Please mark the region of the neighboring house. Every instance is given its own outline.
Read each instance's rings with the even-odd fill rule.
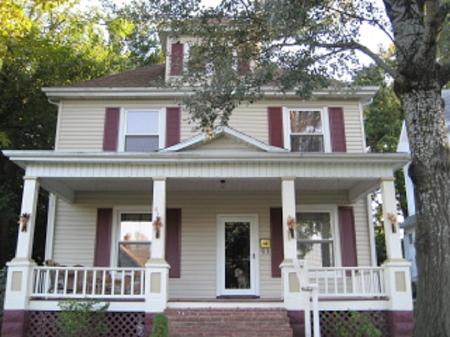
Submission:
[[[363,311],[383,330],[384,336],[409,336],[412,328],[412,304],[408,262],[402,259],[401,240],[396,218],[394,171],[404,166],[408,155],[366,153],[362,106],[373,97],[377,88],[365,87],[354,90],[319,89],[308,102],[290,93],[283,95],[271,87],[262,101],[237,107],[230,119],[230,127],[219,127],[209,136],[194,131],[180,102],[185,91],[159,85],[182,73],[189,50],[189,40],[174,41],[167,38],[166,64],[150,66],[65,87],[43,88],[49,100],[59,106],[55,150],[10,150],[3,153],[25,170],[20,226],[16,256],[9,264],[2,336],[54,336],[59,301],[65,299],[111,301],[107,318],[111,328],[109,336],[148,336],[154,314],[164,312],[168,315],[173,336],[197,336],[207,331],[236,336],[310,336],[310,310],[319,308],[322,336],[333,336],[333,321],[348,320],[349,311]],[[48,265],[38,266],[31,260],[37,197],[40,187],[50,192],[46,250]],[[388,260],[382,267],[376,267],[374,234],[366,195],[380,186],[382,190]],[[309,300],[317,294],[319,300],[317,308]]]
[[[418,272],[417,274],[415,243],[416,239],[415,226],[416,222],[415,207],[414,186],[408,174],[409,163],[404,168],[405,184],[408,209],[408,216],[401,226],[404,230],[404,236],[403,245],[406,259],[411,262],[411,279],[414,284],[417,282]],[[410,153],[409,143],[405,123],[403,124],[398,146],[397,151],[400,152]],[[447,128],[449,128],[449,138],[450,136],[450,90],[448,89],[442,91],[442,95],[445,105],[445,116]]]

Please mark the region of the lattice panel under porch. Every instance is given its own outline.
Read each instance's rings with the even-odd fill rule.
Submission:
[[[355,332],[357,327],[351,317],[352,312],[348,311],[321,311],[320,315],[321,337],[333,337],[337,336],[336,331],[337,326],[341,323],[348,327],[350,331]],[[377,329],[381,331],[383,337],[389,337],[387,317],[386,312],[382,311],[359,311],[358,314],[366,316],[374,325]]]
[[[140,312],[108,312],[106,316],[106,320],[109,330],[106,334],[99,336],[84,336],[87,337],[144,337],[144,322],[145,314]],[[34,311],[29,313],[29,321],[27,337],[64,337],[60,333],[57,322],[58,316],[58,312],[50,311]]]

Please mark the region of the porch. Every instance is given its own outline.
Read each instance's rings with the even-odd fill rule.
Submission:
[[[248,154],[237,159],[210,156],[157,154],[154,158],[127,154],[94,154],[78,158],[72,154],[45,154],[36,159],[21,152],[16,154],[15,161],[27,168],[21,214],[30,213],[27,231],[19,231],[19,242],[16,257],[9,265],[5,309],[10,310],[49,311],[59,310],[58,302],[65,299],[94,299],[111,302],[109,311],[157,313],[169,308],[284,308],[291,312],[347,310],[411,311],[408,265],[402,259],[399,233],[391,216],[396,210],[392,171],[404,163],[403,156],[383,156],[336,154],[293,156],[283,153],[284,158],[265,158],[264,154]],[[120,215],[133,213],[150,214],[151,239],[148,260],[140,267],[119,265]],[[37,266],[30,260],[37,192],[40,186],[53,193],[54,220],[48,234],[47,257],[62,264],[58,266]],[[243,223],[248,235],[247,267],[241,267],[245,277],[239,286],[228,281],[225,253],[226,223],[233,227]],[[383,195],[388,262],[382,267],[375,267],[373,234],[369,225],[366,193],[381,186]],[[327,213],[331,237],[306,244],[321,244],[304,256],[299,253],[299,231],[290,232],[290,217],[299,220],[307,213]],[[179,277],[171,277],[167,249],[174,248],[167,243],[168,209],[180,209],[182,216],[180,236],[181,267]],[[111,209],[110,251],[106,255],[107,264],[95,267],[98,210]],[[340,208],[352,207],[363,211],[354,214],[355,239],[340,230]],[[274,251],[276,246],[271,209],[279,209],[279,238],[282,250],[274,270]],[[345,252],[348,239],[353,241],[354,252]],[[154,222],[157,217],[161,223],[158,236]],[[231,270],[236,282],[236,265]],[[348,260],[352,253],[356,260]]]

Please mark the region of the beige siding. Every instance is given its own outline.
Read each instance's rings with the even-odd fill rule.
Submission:
[[[59,127],[56,145],[58,150],[71,151],[102,151],[105,107],[144,108],[162,108],[175,105],[178,103],[170,100],[162,101],[140,100],[91,101],[87,100],[64,101],[59,115]],[[364,146],[363,133],[359,105],[357,101],[320,100],[307,102],[289,99],[291,100],[267,100],[248,105],[244,104],[238,107],[233,113],[230,120],[230,126],[255,138],[267,143],[268,137],[267,106],[277,106],[293,108],[325,108],[329,106],[338,106],[344,108],[345,124],[348,152],[364,152]],[[189,117],[186,111],[182,111],[181,139],[185,140],[198,132],[193,124],[189,123]]]
[[[181,279],[170,279],[169,288],[170,298],[212,298],[216,296],[216,248],[217,214],[258,214],[260,238],[270,238],[269,207],[280,207],[281,203],[279,193],[269,192],[262,193],[250,192],[172,192],[168,191],[168,207],[182,208],[182,248]],[[71,265],[75,264],[92,265],[94,252],[96,213],[97,207],[131,207],[142,206],[150,208],[151,197],[149,193],[113,193],[81,193],[77,195],[77,203],[70,205],[58,199],[55,229],[54,259],[60,263]],[[370,265],[370,253],[367,224],[367,215],[363,201],[359,201],[355,206],[356,233],[358,261],[360,265]],[[271,277],[271,263],[270,254],[260,254],[260,290],[262,298],[279,298],[281,294],[281,281]],[[297,193],[298,204],[333,204],[345,203],[342,194],[336,192],[324,194]]]

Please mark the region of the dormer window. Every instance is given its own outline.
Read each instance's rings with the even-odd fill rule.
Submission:
[[[163,124],[161,110],[152,110],[124,110],[122,114],[122,125],[121,129],[122,131],[121,144],[120,148],[125,152],[152,152],[164,147],[162,134]]]
[[[287,126],[287,134],[288,140],[287,144],[292,152],[329,152],[328,119],[324,117],[324,111],[321,109],[288,109],[285,111]]]

